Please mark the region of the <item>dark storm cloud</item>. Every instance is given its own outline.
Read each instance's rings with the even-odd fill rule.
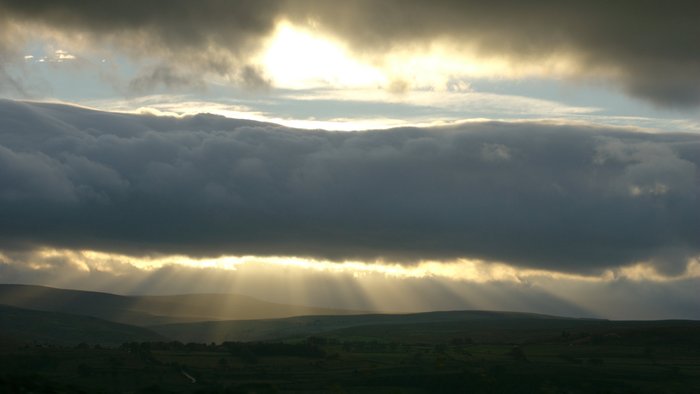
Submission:
[[[241,0],[237,1],[209,0],[194,2],[186,0],[171,0],[166,2],[150,0],[96,1],[85,2],[78,0],[1,0],[0,5],[6,14],[16,19],[42,23],[67,31],[88,32],[103,36],[116,35],[124,33],[139,33],[144,42],[132,42],[136,46],[148,43],[183,48],[193,48],[200,49],[210,43],[222,45],[226,42],[230,50],[245,49],[247,40],[266,35],[273,26],[274,19],[280,2],[273,0]]]
[[[552,55],[570,55],[578,66],[577,73],[584,77],[608,78],[629,93],[661,105],[680,106],[697,106],[700,101],[700,25],[697,21],[700,5],[695,1],[674,1],[661,3],[654,1],[583,1],[579,2],[541,1],[389,0],[382,1],[360,0],[346,2],[303,0],[228,1],[220,0],[186,1],[138,1],[0,0],[0,14],[15,22],[30,22],[67,32],[84,33],[93,38],[107,40],[136,55],[160,55],[186,69],[204,70],[222,75],[241,75],[251,53],[272,31],[277,20],[285,18],[304,25],[312,20],[319,29],[336,35],[362,53],[381,54],[396,47],[426,48],[431,40],[443,39],[475,45],[480,54],[506,57],[515,63],[538,62]],[[4,35],[4,42],[18,41],[12,35]]]
[[[668,273],[683,270],[688,258],[700,254],[700,181],[697,168],[700,163],[700,136],[687,134],[650,134],[593,127],[534,123],[474,123],[450,128],[430,129],[407,128],[351,133],[295,130],[273,125],[202,115],[183,119],[99,112],[69,106],[1,101],[0,106],[0,235],[4,248],[31,248],[44,245],[138,254],[147,253],[294,255],[334,259],[386,259],[409,263],[421,259],[479,258],[564,271],[587,272],[647,260]]]

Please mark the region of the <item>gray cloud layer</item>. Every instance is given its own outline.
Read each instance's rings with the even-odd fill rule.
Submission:
[[[85,33],[94,38],[111,41],[136,55],[159,54],[194,78],[202,70],[228,76],[246,84],[248,56],[272,30],[277,20],[284,18],[303,23],[313,20],[321,28],[350,43],[361,53],[381,53],[396,46],[425,44],[438,37],[474,44],[482,54],[510,57],[515,62],[536,61],[554,54],[574,55],[584,77],[608,76],[628,93],[662,105],[681,106],[698,106],[700,98],[700,26],[697,22],[700,5],[694,1],[673,1],[662,4],[650,1],[591,1],[581,2],[523,1],[405,0],[335,2],[308,0],[227,1],[221,0],[185,1],[134,1],[0,0],[0,14],[16,22],[30,22],[67,32]],[[5,44],[17,41],[17,37],[6,34],[1,39]],[[143,78],[159,76],[147,71]],[[252,82],[265,80],[257,74]]]
[[[107,113],[60,105],[0,101],[0,242],[4,248],[29,248],[44,245],[135,253],[298,255],[337,259],[387,259],[408,262],[423,259],[480,258],[571,272],[590,272],[647,259],[666,272],[682,271],[688,258],[700,254],[700,136],[688,134],[649,134],[588,126],[486,122],[439,129],[401,129],[349,133],[295,130],[273,125],[205,115],[183,118]]]

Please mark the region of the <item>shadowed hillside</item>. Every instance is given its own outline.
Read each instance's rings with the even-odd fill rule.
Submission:
[[[281,339],[330,332],[334,330],[381,326],[390,335],[394,329],[402,326],[419,327],[430,325],[431,329],[440,332],[440,328],[455,327],[459,329],[480,327],[490,331],[496,328],[557,327],[566,327],[583,324],[601,324],[604,320],[577,319],[525,313],[478,311],[446,311],[409,314],[372,314],[341,316],[305,316],[277,319],[237,321],[216,321],[161,325],[152,327],[155,331],[172,338],[183,341],[221,342],[226,341],[251,341]]]
[[[174,323],[219,320],[239,320],[279,318],[306,315],[341,315],[355,313],[351,311],[280,304],[262,301],[251,297],[233,294],[203,294],[164,296],[123,296],[106,293],[59,289],[41,286],[23,285],[7,285],[0,285],[0,304],[36,310],[71,313],[92,316],[120,323],[143,326]]]
[[[481,311],[446,311],[409,314],[375,314],[340,316],[305,316],[277,319],[234,321],[219,321],[158,325],[149,328],[167,337],[186,342],[264,341],[298,339],[313,335],[319,335],[342,339],[360,338],[381,341],[399,341],[439,343],[448,338],[459,338],[468,337],[482,343],[520,343],[550,339],[558,336],[563,332],[581,331],[593,335],[603,335],[613,332],[618,336],[621,331],[634,336],[636,332],[643,332],[647,342],[668,342],[676,336],[683,338],[680,342],[700,344],[700,340],[686,334],[700,329],[700,321],[616,321],[597,319],[580,319],[525,313]]]
[[[167,339],[145,328],[111,322],[91,317],[52,312],[37,311],[5,306],[0,306],[0,336],[4,341],[42,343],[70,345],[81,343],[115,345],[130,341],[161,341]]]
[[[272,319],[209,321],[158,325],[147,328],[130,326],[76,314],[85,313],[120,313],[133,319],[204,317],[221,309],[233,311],[254,305],[269,305],[246,297],[207,295],[155,297],[125,297],[101,293],[68,291],[28,286],[3,286],[3,298],[16,303],[70,310],[73,314],[22,309],[0,305],[0,392],[190,392],[194,393],[255,392],[365,392],[584,393],[595,392],[618,393],[700,392],[700,321],[619,321],[569,318],[526,313],[477,311],[451,311],[405,314],[314,315]],[[283,312],[298,307],[271,304]],[[83,343],[112,345],[108,347],[74,346]],[[216,300],[230,304],[211,305]],[[177,315],[182,309],[190,314]]]

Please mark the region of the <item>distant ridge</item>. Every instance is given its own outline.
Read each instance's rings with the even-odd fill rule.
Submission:
[[[361,313],[347,310],[290,305],[267,302],[251,297],[233,294],[199,294],[164,296],[126,296],[100,292],[61,289],[43,286],[11,284],[0,284],[0,305],[5,305],[35,310],[76,314],[96,317],[110,321],[133,325],[144,326],[189,322],[227,320],[271,319],[307,315],[344,315]]]

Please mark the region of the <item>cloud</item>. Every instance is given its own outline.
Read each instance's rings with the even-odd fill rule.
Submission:
[[[26,96],[22,82],[15,77],[14,77],[4,69],[2,65],[0,65],[0,93],[10,92],[18,94],[21,96]]]
[[[464,50],[467,54],[507,60],[515,69],[524,65],[561,61],[569,77],[580,78],[608,79],[630,94],[646,99],[663,106],[697,106],[700,102],[700,47],[696,38],[700,33],[700,27],[694,20],[699,7],[693,2],[673,2],[663,6],[653,2],[613,3],[602,1],[568,2],[532,1],[528,2],[512,1],[489,2],[456,0],[440,0],[427,2],[419,0],[396,0],[382,1],[360,0],[341,4],[292,0],[289,14],[299,21],[312,20],[317,28],[331,33],[354,46],[361,53],[384,53],[408,47],[425,52],[433,42],[441,40],[453,44],[457,51]]]
[[[20,37],[12,28],[8,27],[4,19],[0,14],[0,94],[13,93],[26,98],[27,95],[23,86],[23,81],[8,70],[8,66],[12,63],[12,59],[19,58],[19,54],[16,50],[16,45],[12,39],[13,35],[17,41]]]
[[[199,75],[207,73],[244,83],[266,81],[257,74],[251,61],[282,19],[331,35],[350,46],[362,58],[373,58],[373,64],[380,64],[395,51],[407,50],[415,55],[425,52],[437,41],[449,44],[451,58],[462,56],[502,60],[515,69],[559,63],[541,76],[547,77],[557,70],[572,79],[588,78],[612,83],[628,93],[662,106],[695,107],[700,103],[700,26],[696,23],[697,5],[693,2],[674,2],[661,6],[653,2],[615,3],[600,1],[575,2],[513,1],[490,2],[455,0],[408,0],[329,2],[311,0],[199,1],[174,0],[165,4],[155,1],[95,1],[85,4],[67,0],[0,0],[0,13],[9,27],[0,32],[0,46],[15,46],[22,42],[19,32],[26,38],[36,37],[37,32],[47,29],[51,35],[68,37],[68,41],[99,47],[115,47],[134,57],[157,58],[180,74]],[[390,88],[401,91],[403,85],[399,83]]]
[[[24,1],[4,0],[0,4],[7,15],[30,22],[37,22],[62,31],[75,32],[89,32],[101,38],[121,34],[132,35],[137,41],[132,43],[136,49],[157,49],[161,46],[171,48],[191,48],[200,49],[208,43],[219,44],[227,42],[230,51],[243,50],[247,41],[253,38],[267,34],[272,27],[279,1],[264,0],[231,2],[222,0],[208,0],[195,4],[185,0],[170,1],[167,5],[156,1],[130,1],[112,2],[100,1],[87,4],[77,4],[72,0],[56,1]]]
[[[267,89],[271,86],[271,82],[264,74],[264,72],[257,67],[249,65],[245,65],[247,66],[242,67],[237,77],[240,85],[250,90],[258,91]]]
[[[4,45],[15,48],[24,44],[24,40],[45,37],[62,40],[72,45],[95,50],[114,49],[135,59],[146,59],[145,70],[141,70],[130,86],[131,91],[162,86],[169,88],[181,88],[185,85],[199,87],[203,74],[210,74],[220,77],[237,79],[253,76],[247,68],[247,58],[274,29],[280,2],[275,0],[238,1],[208,0],[196,3],[184,0],[170,1],[166,4],[156,1],[100,1],[84,4],[71,1],[24,1],[2,0],[0,4],[0,22],[9,26],[5,35],[0,30],[0,48]],[[194,77],[194,82],[186,83],[186,78]],[[22,37],[15,32],[25,32]]]
[[[348,132],[297,130],[270,124],[205,115],[177,118],[102,112],[62,105],[0,101],[0,242],[3,248],[33,248],[42,246],[109,251],[135,255],[180,253],[193,256],[240,255],[293,255],[335,260],[386,260],[409,264],[421,260],[448,260],[463,257],[566,272],[589,273],[645,261],[664,272],[683,272],[689,259],[700,254],[700,177],[700,136],[691,134],[647,133],[601,127],[530,122],[516,123],[485,122],[433,129],[402,128],[382,131]]]
[[[160,65],[145,73],[131,80],[129,84],[129,91],[138,94],[142,94],[154,91],[161,86],[169,90],[184,89],[190,90],[190,89],[202,91],[207,87],[201,77],[196,75],[186,75],[182,74],[168,66]]]

